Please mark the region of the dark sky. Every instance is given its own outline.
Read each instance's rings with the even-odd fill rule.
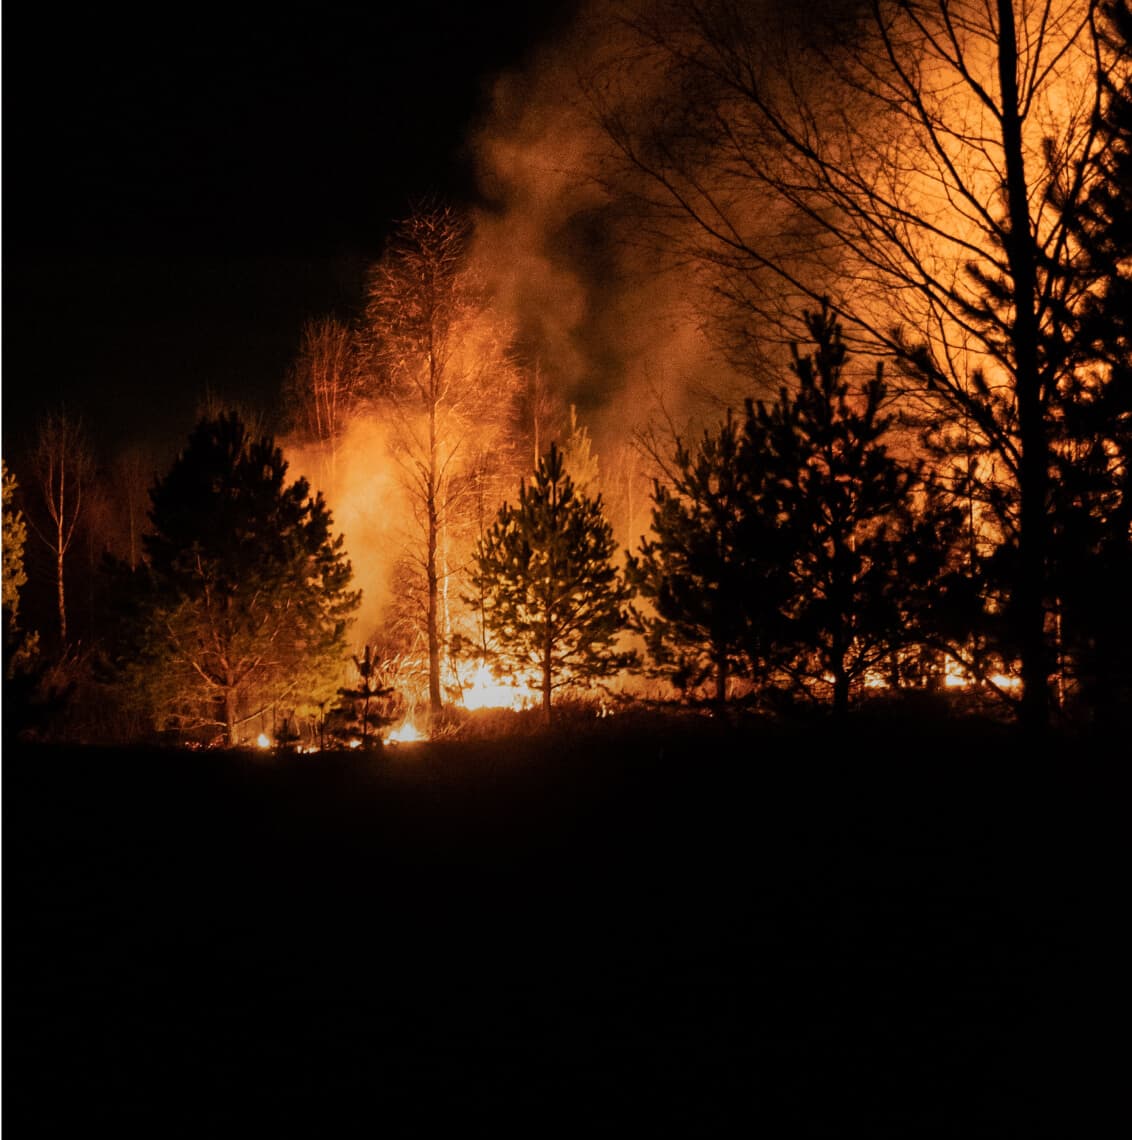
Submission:
[[[496,73],[522,63],[530,46],[553,35],[575,5],[566,0],[519,6],[414,0],[404,6],[259,8],[68,9],[40,6],[39,15],[4,13],[5,92],[3,131],[3,431],[5,455],[18,455],[44,408],[62,403],[82,416],[105,451],[145,438],[179,444],[206,389],[271,406],[306,316],[355,308],[365,265],[379,254],[389,225],[430,192],[459,202],[474,193],[474,173],[465,142]]]

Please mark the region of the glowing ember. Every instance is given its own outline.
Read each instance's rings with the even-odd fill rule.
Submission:
[[[419,741],[424,740],[424,736],[411,721],[406,720],[400,727],[388,735],[387,742],[392,743],[399,743]]]
[[[464,686],[463,701],[466,708],[470,710],[486,708],[508,708],[518,710],[528,707],[537,701],[537,694],[525,683],[513,681],[505,682],[498,680],[486,665],[481,665],[474,674],[471,683]]]
[[[264,733],[260,733],[257,738],[257,746],[261,749],[266,749],[270,747],[270,738]]]

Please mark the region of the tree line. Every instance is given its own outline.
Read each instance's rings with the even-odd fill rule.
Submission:
[[[380,657],[419,660],[430,714],[446,705],[445,677],[461,653],[534,678],[548,717],[554,692],[638,669],[667,680],[674,695],[774,708],[798,699],[823,701],[841,717],[866,690],[939,689],[960,678],[998,696],[1034,732],[1058,715],[1090,722],[1115,719],[1130,695],[1132,373],[1127,332],[1130,162],[1129,5],[1075,1],[1019,13],[1011,3],[867,4],[820,46],[821,85],[740,4],[675,2],[626,21],[640,54],[666,62],[668,125],[633,118],[618,93],[629,72],[593,77],[587,91],[624,189],[645,213],[681,221],[668,239],[719,271],[719,290],[749,339],[781,322],[802,324],[775,399],[750,400],[698,435],[677,432],[645,449],[653,470],[650,529],[619,562],[599,467],[573,409],[568,423],[494,311],[468,253],[468,222],[449,208],[419,210],[398,228],[370,277],[361,321],[310,321],[286,391],[292,429],[317,446],[323,477],[335,469],[351,420],[367,408],[389,425],[401,492],[413,518]],[[395,679],[349,645],[358,592],[327,506],[304,479],[290,485],[276,442],[230,414],[203,418],[175,465],[149,489],[149,526],[135,553],[98,579],[120,618],[97,653],[104,691],[133,692],[137,726],[172,716],[213,722],[230,741],[267,708],[291,718],[360,699],[363,729]],[[87,473],[58,421],[41,435],[36,529],[57,570],[57,662],[68,648],[64,571]],[[25,519],[5,478],[5,674],[16,676],[35,653],[18,606]],[[763,227],[752,201],[777,202],[776,218],[795,217],[791,242]],[[859,381],[850,372],[867,355],[884,360]],[[346,685],[335,668],[353,660],[356,682]]]

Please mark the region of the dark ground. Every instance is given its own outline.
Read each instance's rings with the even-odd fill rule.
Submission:
[[[915,1137],[1090,1137],[1127,1091],[1124,983],[1113,985],[1126,903],[1127,760],[1093,741],[1022,756],[999,735],[863,728],[854,736],[806,732],[773,737],[607,730],[569,739],[405,746],[377,756],[309,756],[271,763],[241,755],[5,746],[3,758],[3,1123],[12,1139],[109,1129],[109,1135],[217,1135],[236,1125],[267,1136],[289,1126],[313,1135],[450,1135],[483,1128],[522,1135],[725,1135]]]

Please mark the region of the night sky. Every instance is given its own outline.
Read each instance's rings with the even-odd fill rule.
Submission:
[[[477,183],[467,140],[499,71],[522,65],[531,47],[555,35],[575,5],[566,0],[515,7],[427,1],[356,9],[171,9],[149,24],[136,10],[96,8],[5,14],[4,235],[3,441],[5,456],[19,456],[44,409],[61,404],[83,417],[102,452],[133,442],[179,447],[206,390],[272,410],[304,318],[332,311],[347,315],[357,309],[365,266],[379,255],[390,224],[428,194],[459,202],[473,199]]]

